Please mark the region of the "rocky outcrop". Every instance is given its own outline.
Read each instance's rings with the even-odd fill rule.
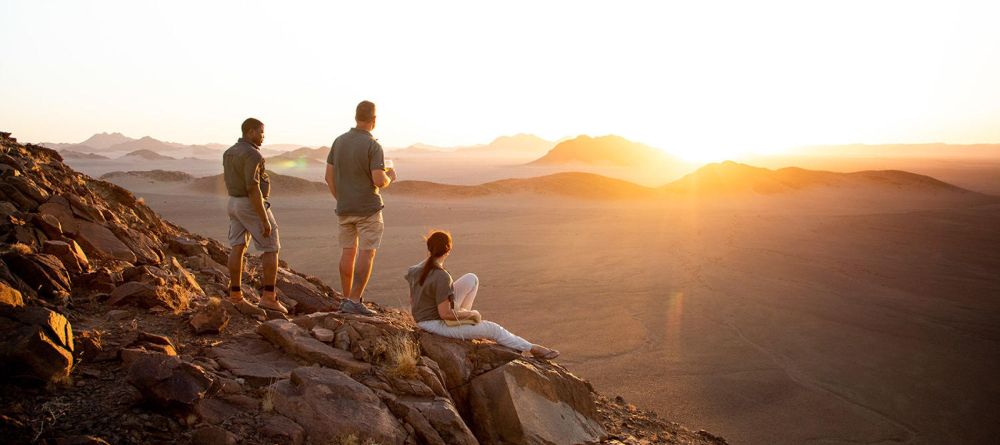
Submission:
[[[63,315],[41,307],[0,307],[0,370],[3,374],[18,378],[25,378],[43,382],[59,381],[68,377],[73,365],[73,334],[70,324]]]
[[[79,174],[63,164],[58,153],[42,147],[20,144],[0,133],[0,378],[0,434],[10,443],[288,443],[475,444],[642,443],[724,443],[705,432],[693,433],[597,395],[587,383],[554,363],[525,358],[517,352],[489,342],[452,340],[420,332],[406,315],[374,306],[376,317],[336,313],[341,294],[320,281],[281,264],[277,286],[279,298],[294,310],[290,316],[258,308],[261,261],[249,258],[243,287],[247,302],[228,302],[227,248],[219,242],[193,234],[164,221],[126,189]],[[47,392],[28,386],[47,385]]]
[[[295,421],[304,428],[312,443],[335,443],[350,435],[388,445],[401,445],[406,441],[407,433],[403,426],[390,412],[372,390],[338,370],[320,367],[301,367],[292,371],[291,378],[277,383],[274,388],[274,405],[275,411]]]

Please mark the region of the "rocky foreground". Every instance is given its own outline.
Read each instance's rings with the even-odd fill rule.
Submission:
[[[0,400],[0,435],[5,443],[96,444],[194,443],[199,444],[494,444],[653,443],[722,444],[726,441],[703,431],[693,432],[618,399],[596,394],[590,384],[553,362],[528,358],[494,343],[458,341],[422,333],[406,313],[377,307],[378,317],[337,314],[340,294],[317,279],[297,273],[282,262],[277,289],[291,316],[226,302],[228,248],[164,221],[126,189],[72,171],[55,150],[21,143],[0,132]],[[243,292],[255,303],[260,285],[260,263],[250,260]]]

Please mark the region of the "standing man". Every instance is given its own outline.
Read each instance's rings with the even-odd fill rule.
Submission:
[[[276,299],[275,286],[280,246],[278,228],[268,201],[270,184],[260,146],[264,139],[264,124],[257,119],[249,118],[242,123],[242,136],[235,145],[225,151],[223,155],[224,179],[229,196],[227,211],[229,218],[229,241],[231,252],[227,262],[230,275],[230,300],[234,303],[244,303],[241,286],[245,250],[250,237],[254,242],[255,248],[262,253],[264,287],[260,303],[261,307],[287,314],[287,309]]]
[[[330,191],[337,203],[336,210],[339,222],[339,242],[342,252],[339,269],[344,297],[340,310],[344,312],[366,315],[376,315],[373,311],[364,306],[362,296],[370,277],[376,251],[379,246],[384,229],[382,211],[384,206],[379,189],[388,187],[396,178],[395,170],[385,168],[383,148],[371,134],[376,122],[375,105],[368,101],[361,101],[356,108],[356,126],[340,136],[333,142],[327,161],[325,178]]]

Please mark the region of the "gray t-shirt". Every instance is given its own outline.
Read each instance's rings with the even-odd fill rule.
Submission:
[[[251,189],[257,187],[265,199],[269,197],[270,185],[269,178],[265,169],[265,161],[258,148],[241,137],[236,144],[225,151],[223,155],[224,180],[229,196],[238,197],[247,197]]]
[[[332,142],[327,161],[334,168],[337,199],[336,214],[343,216],[370,216],[382,209],[384,204],[378,188],[373,184],[371,170],[385,170],[383,149],[368,131],[352,128]]]
[[[446,270],[434,268],[428,274],[422,286],[418,283],[424,264],[422,262],[409,268],[405,277],[410,286],[411,295],[415,296],[411,309],[415,322],[441,320],[437,307],[441,302],[450,300],[454,305],[454,290],[452,277]]]

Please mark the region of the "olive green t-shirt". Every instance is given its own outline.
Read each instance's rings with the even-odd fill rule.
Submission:
[[[385,170],[383,147],[373,137],[370,132],[356,128],[352,128],[347,132],[341,135],[332,144],[326,162],[334,167],[334,181],[337,194],[336,203],[336,214],[342,216],[370,216],[383,209],[384,205],[379,188],[374,185],[371,172],[375,170]]]
[[[418,283],[424,264],[423,262],[409,268],[405,276],[410,286],[411,295],[415,297],[411,309],[412,314],[416,322],[437,320],[441,319],[438,312],[437,306],[444,301],[454,301],[454,292],[452,276],[445,270],[436,268],[431,269],[422,286]]]

